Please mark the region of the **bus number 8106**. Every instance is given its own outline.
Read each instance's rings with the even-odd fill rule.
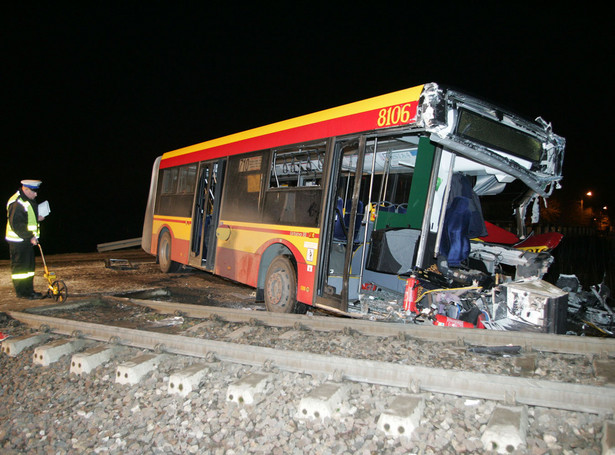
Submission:
[[[407,124],[416,116],[416,106],[413,104],[408,103],[408,104],[399,105],[381,109],[378,115],[378,127],[383,127],[401,124]]]

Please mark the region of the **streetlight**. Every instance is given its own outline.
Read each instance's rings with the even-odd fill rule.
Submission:
[[[592,191],[587,191],[585,195],[585,196],[590,197],[594,196],[593,195]],[[584,198],[582,198],[580,202],[581,204],[581,209],[583,212],[584,208]]]

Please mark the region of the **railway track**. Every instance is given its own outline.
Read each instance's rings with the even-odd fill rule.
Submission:
[[[284,370],[317,374],[325,374],[354,381],[464,396],[586,412],[608,413],[615,411],[615,394],[610,387],[518,377],[413,365],[400,356],[398,361],[382,361],[353,357],[352,351],[342,355],[320,354],[298,350],[278,349],[245,343],[250,337],[250,327],[284,328],[321,337],[332,332],[348,336],[354,333],[374,339],[395,339],[401,341],[437,342],[443,346],[452,346],[460,349],[496,354],[499,348],[509,348],[506,352],[521,353],[531,360],[533,352],[574,354],[588,357],[595,368],[608,373],[609,357],[615,357],[615,340],[609,339],[524,333],[522,338],[519,333],[432,327],[428,326],[391,324],[349,319],[280,314],[148,300],[113,297],[105,297],[108,301],[124,303],[152,309],[160,313],[221,322],[242,324],[248,327],[233,327],[234,339],[242,338],[244,343],[220,341],[125,328],[19,312],[9,312],[10,316],[32,327],[45,327],[55,333],[66,335],[78,333],[80,337],[106,342],[111,340],[134,347],[202,358],[215,356],[219,360],[251,365],[270,365]],[[299,337],[285,332],[285,338],[290,339]],[[280,332],[274,332],[269,337],[277,338]],[[607,384],[615,378],[606,376]]]
[[[613,378],[608,376],[615,354],[615,340],[525,333],[521,340],[518,333],[393,324],[359,320],[282,314],[114,297],[105,297],[106,304],[150,309],[163,314],[192,320],[190,326],[181,334],[172,334],[76,320],[79,304],[70,307],[71,319],[32,313],[9,312],[10,316],[31,327],[41,329],[51,334],[139,348],[169,355],[178,355],[258,367],[267,372],[282,371],[328,377],[339,385],[349,381],[398,388],[414,396],[431,393],[494,401],[510,406],[532,406],[596,414],[608,420],[615,409]],[[448,355],[469,356],[482,362],[483,366],[493,363],[509,364],[518,359],[517,375],[488,373],[488,368],[445,368],[414,363],[410,350],[436,345]],[[556,355],[556,361],[581,359],[591,366],[592,374],[583,383],[540,379],[535,374],[523,375],[524,364],[531,374],[538,368],[537,356]],[[321,352],[303,350],[302,340],[311,339]],[[504,348],[519,347],[518,355],[496,355]],[[363,346],[379,346],[368,356]],[[208,339],[206,334],[213,334],[220,339]],[[63,310],[55,306],[54,312]]]

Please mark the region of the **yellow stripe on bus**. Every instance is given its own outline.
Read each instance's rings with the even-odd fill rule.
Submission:
[[[191,236],[192,225],[190,218],[183,217],[163,216],[154,216],[153,225],[153,232],[157,233],[165,226],[169,226],[173,237],[184,240],[189,240]]]
[[[230,227],[230,236],[226,240],[222,237],[218,236],[218,246],[252,254],[256,253],[262,246],[274,239],[282,239],[294,245],[301,253],[308,263],[315,263],[315,254],[318,247],[318,239],[320,230],[316,228],[311,228],[277,225],[249,223],[229,221],[221,221],[220,225],[224,227]]]
[[[418,100],[423,89],[423,85],[410,88],[352,103],[306,115],[237,133],[168,152],[163,155],[163,159],[166,159],[190,153],[237,142],[316,123],[344,117],[389,106]]]

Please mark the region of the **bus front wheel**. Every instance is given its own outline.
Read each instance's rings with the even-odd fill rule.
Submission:
[[[295,270],[293,264],[287,256],[278,256],[273,260],[268,268],[265,280],[264,289],[264,299],[267,310],[271,312],[288,313],[294,313],[296,306],[297,280]]]
[[[158,256],[160,268],[162,272],[167,273],[173,273],[178,271],[180,267],[180,264],[176,262],[171,260],[171,251],[172,245],[170,232],[164,231],[160,238],[158,250]]]

